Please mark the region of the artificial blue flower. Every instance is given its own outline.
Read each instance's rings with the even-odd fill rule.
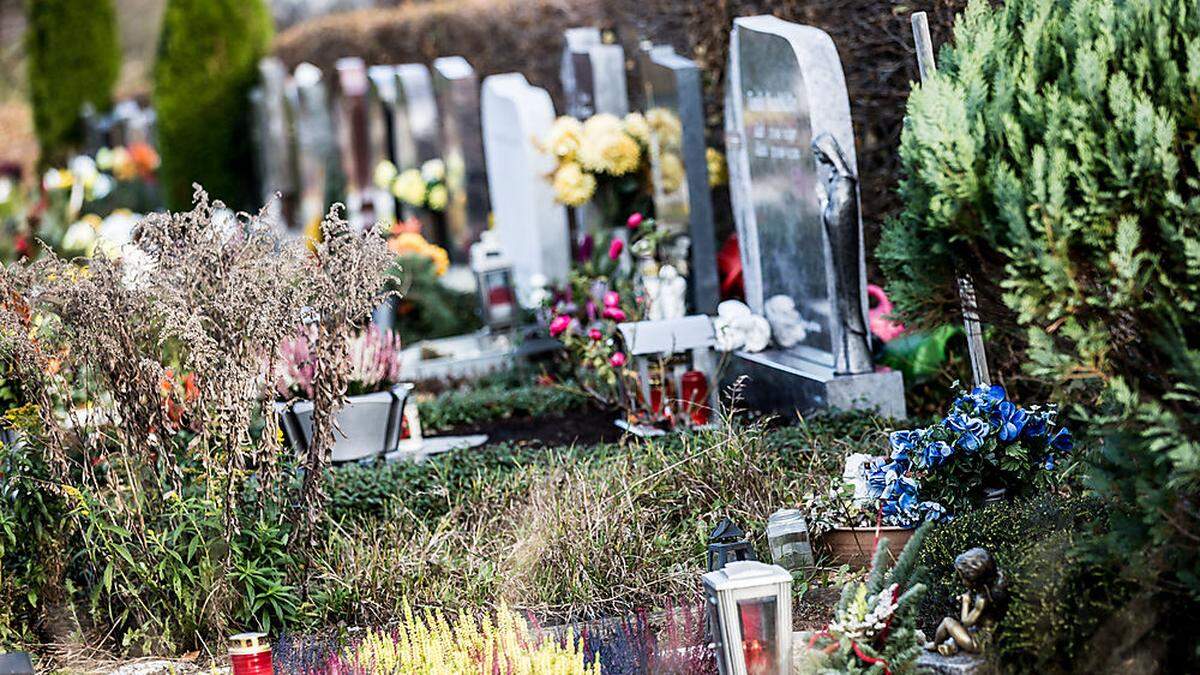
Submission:
[[[1070,431],[1065,427],[1060,427],[1051,437],[1049,441],[1049,445],[1052,450],[1063,453],[1068,453],[1072,451],[1073,447],[1073,439]]]
[[[1018,439],[1030,416],[1026,411],[1010,401],[1002,401],[991,414],[992,425],[998,432],[999,441],[1007,443],[1012,442]]]
[[[983,420],[960,413],[947,417],[946,422],[950,429],[959,435],[955,445],[969,452],[976,451],[981,448],[990,428]]]
[[[989,404],[999,403],[1006,400],[1006,391],[1002,386],[998,385],[985,386],[981,385],[974,388],[970,395],[977,400]]]
[[[872,499],[879,499],[887,486],[888,467],[892,464],[882,458],[870,461],[867,467],[867,480],[868,496]]]
[[[906,466],[911,461],[911,457],[913,452],[922,440],[923,436],[923,430],[918,429],[916,430],[905,430],[892,432],[889,438],[892,451],[891,458],[896,461],[903,462]]]
[[[937,467],[952,455],[954,451],[952,447],[944,441],[934,441],[926,444],[922,447],[920,456],[923,468],[930,468]]]
[[[1043,468],[1048,471],[1053,471],[1055,468],[1055,459],[1053,454],[1048,454],[1043,464]]]
[[[932,501],[923,501],[918,506],[919,510],[924,514],[924,520],[927,522],[949,522],[952,517],[940,503]]]
[[[1044,438],[1047,432],[1047,420],[1044,413],[1034,413],[1029,416],[1026,422],[1022,433],[1024,438],[1031,440],[1038,440]]]

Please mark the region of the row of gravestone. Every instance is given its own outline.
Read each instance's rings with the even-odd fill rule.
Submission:
[[[805,407],[875,408],[892,415],[903,416],[903,384],[898,373],[876,373],[870,359],[854,133],[841,62],[831,38],[819,29],[758,15],[734,20],[726,88],[725,125],[731,199],[740,245],[747,305],[761,315],[781,306],[795,317],[801,337],[785,349],[738,355],[732,367],[763,382],[750,392],[770,399],[751,402],[761,407],[787,407],[802,399]],[[284,195],[276,203],[289,223],[312,223],[332,201],[345,201],[352,218],[365,222],[418,214],[396,213],[397,203],[371,180],[374,167],[386,158],[403,171],[437,156],[445,161],[448,198],[441,232],[425,221],[425,232],[462,262],[492,216],[498,239],[513,264],[519,298],[534,278],[565,281],[570,261],[570,223],[564,208],[556,204],[546,177],[553,163],[532,142],[546,134],[556,115],[549,95],[516,73],[489,76],[480,86],[466,58],[455,56],[436,59],[431,65],[367,66],[359,58],[340,59],[332,106],[318,69],[304,63],[289,77],[277,59],[261,63],[262,83],[254,95],[264,192]],[[689,310],[711,314],[719,301],[711,198],[708,185],[700,70],[669,47],[645,43],[635,58],[647,108],[664,107],[678,117],[682,131],[679,154],[686,173],[682,186],[669,195],[655,184],[655,200],[661,226],[685,234],[690,241]],[[603,112],[621,115],[628,110],[625,54],[593,27],[567,30],[561,71],[568,114],[581,118]],[[656,175],[656,151],[651,147],[651,171]],[[340,191],[332,176],[344,176]]]

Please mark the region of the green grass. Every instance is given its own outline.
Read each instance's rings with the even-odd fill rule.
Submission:
[[[312,597],[317,623],[380,624],[397,615],[403,600],[453,609],[475,609],[503,602],[555,619],[609,616],[695,596],[709,531],[727,514],[750,531],[759,550],[765,555],[764,522],[775,509],[797,504],[804,493],[840,470],[845,454],[858,450],[883,451],[885,439],[883,423],[871,417],[833,417],[782,429],[736,425],[717,431],[590,447],[535,449],[505,446],[448,453],[417,465],[405,464],[376,469],[353,467],[338,470],[332,492],[336,526],[316,571]]]

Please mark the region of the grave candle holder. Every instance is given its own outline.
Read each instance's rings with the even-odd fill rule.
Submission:
[[[484,231],[479,242],[470,247],[471,268],[475,276],[478,290],[480,306],[484,321],[493,330],[507,329],[515,323],[518,314],[512,264],[504,253],[500,246],[494,231]]]
[[[271,648],[266,639],[267,634],[259,632],[247,632],[231,636],[229,640],[229,651],[232,669],[232,675],[272,675],[273,671]]]
[[[781,567],[756,561],[738,561],[703,575],[709,628],[716,654],[718,670],[721,675],[785,675],[791,672],[791,583],[792,575]]]

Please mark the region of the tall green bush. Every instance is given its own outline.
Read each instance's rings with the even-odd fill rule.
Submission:
[[[100,111],[110,106],[113,88],[119,74],[121,58],[115,15],[111,0],[28,0],[26,4],[28,23],[26,42],[29,87],[35,125],[44,163],[60,162],[71,146],[81,138],[80,114],[83,105],[90,104]]]
[[[169,0],[166,8],[154,76],[154,103],[158,116],[158,133],[165,191],[170,208],[181,209],[191,203],[192,183],[199,183],[215,197],[234,207],[247,208],[254,199],[248,93],[257,79],[257,62],[267,51],[273,32],[270,15],[263,0]]]
[[[1162,617],[1173,611],[1169,603],[1200,600],[1200,512],[1194,507],[1200,495],[1200,344],[1200,110],[1200,6],[1192,0],[1010,0],[999,6],[974,0],[956,23],[953,44],[941,50],[938,75],[911,93],[901,147],[903,214],[887,226],[878,254],[899,309],[909,323],[935,324],[953,312],[955,271],[970,271],[982,297],[1021,330],[1025,372],[1082,406],[1076,412],[1082,429],[1108,433],[1094,472],[1095,484],[1114,502],[1114,544],[1153,587],[1170,590],[1156,609]]]

